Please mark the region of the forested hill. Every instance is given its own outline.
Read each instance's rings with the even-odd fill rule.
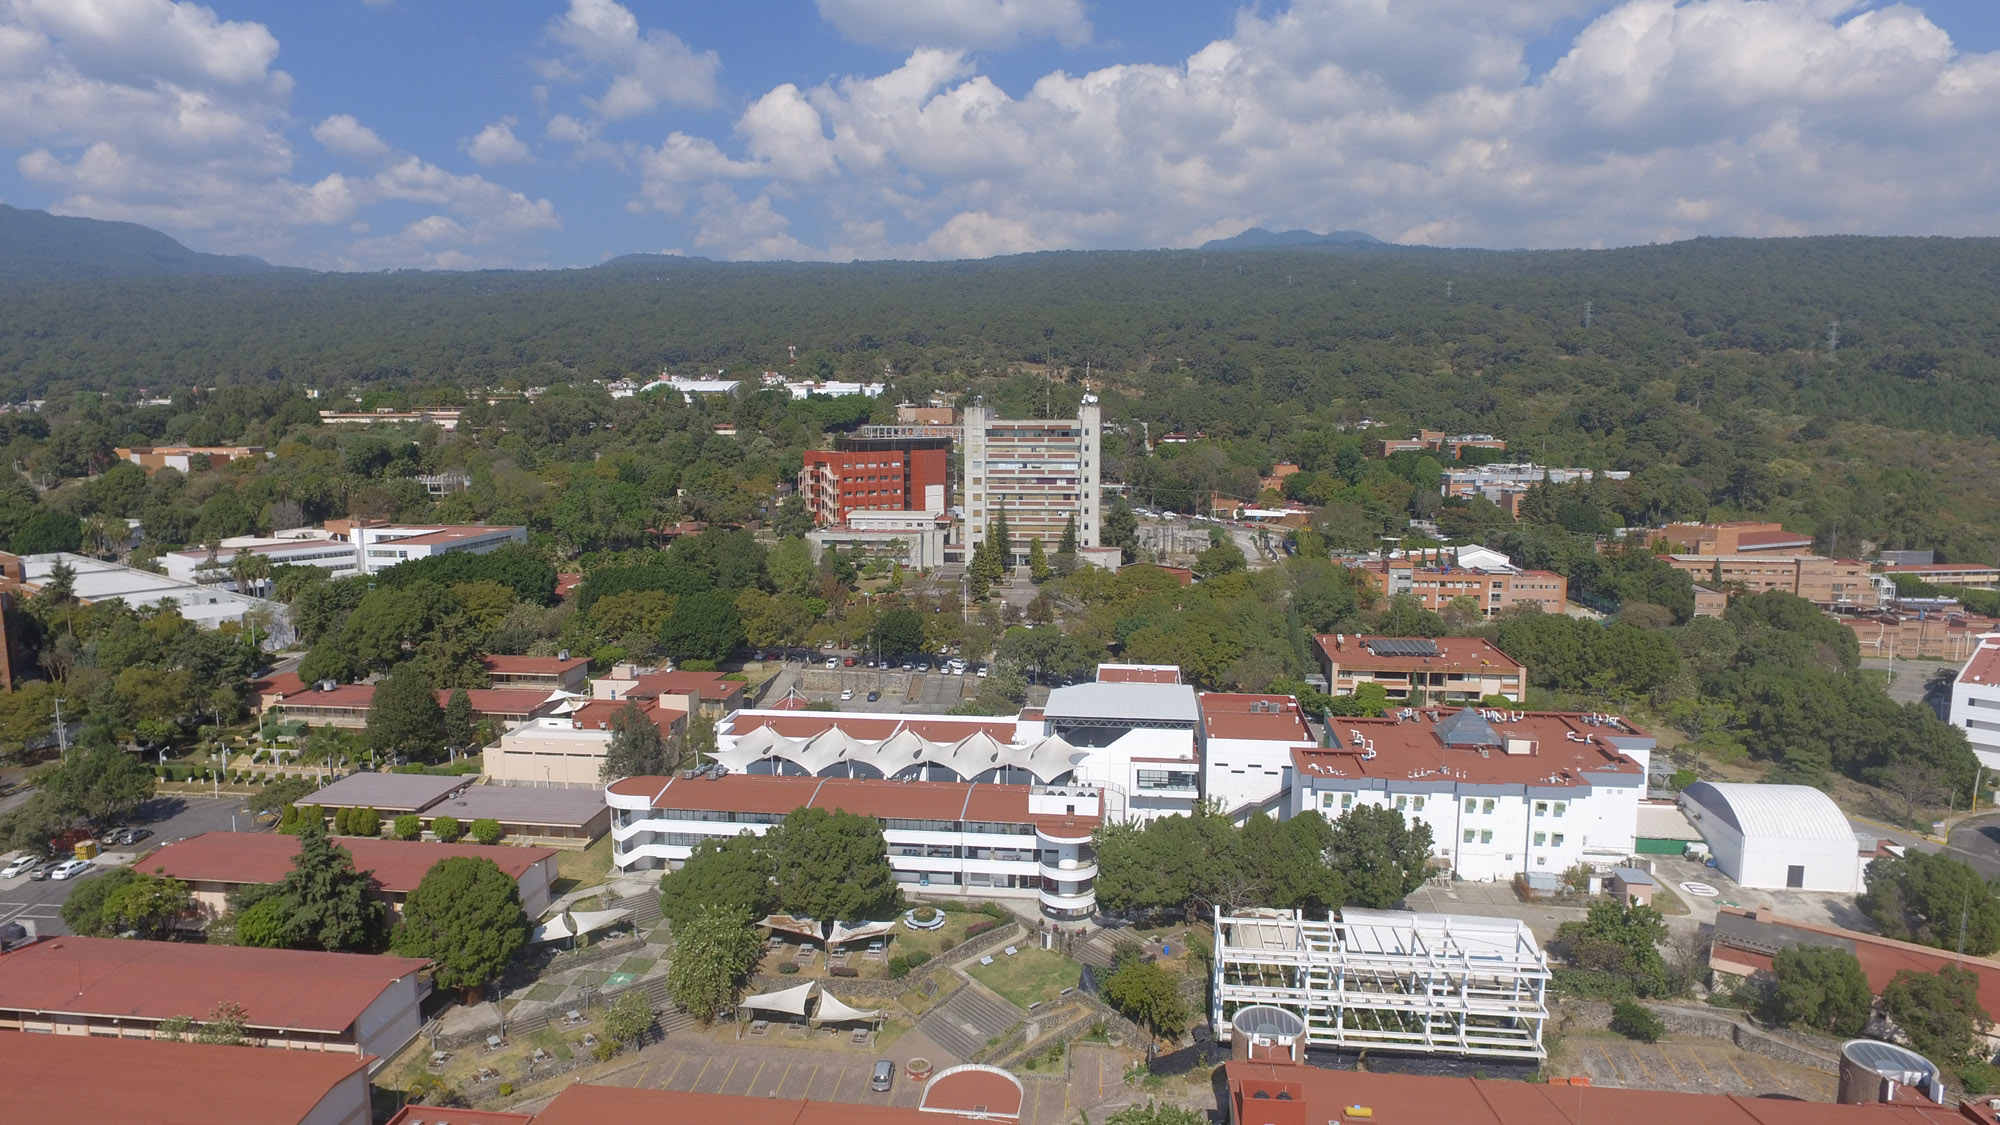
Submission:
[[[19,209],[0,203],[0,280],[32,284],[62,280],[124,276],[238,275],[276,272],[278,268],[251,258],[221,256],[193,251],[160,232],[137,224],[57,216],[44,211]]]
[[[1200,247],[1205,251],[1291,247],[1328,244],[1377,244],[1381,241],[1366,232],[1338,230],[1322,234],[1305,230],[1290,230],[1274,232],[1260,227],[1253,227],[1229,238],[1209,240]]]

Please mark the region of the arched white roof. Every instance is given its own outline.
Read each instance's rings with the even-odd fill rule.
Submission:
[[[1724,820],[1746,838],[1841,841],[1851,846],[1855,831],[1839,808],[1826,793],[1809,786],[1715,782],[1701,781],[1688,786],[1683,792],[1683,797]]]

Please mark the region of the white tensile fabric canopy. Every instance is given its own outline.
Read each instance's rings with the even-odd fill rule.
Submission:
[[[576,933],[568,925],[568,916],[564,914],[559,915],[539,925],[531,937],[531,943],[543,943],[571,937]]]
[[[892,932],[896,923],[892,920],[881,922],[864,922],[852,924],[835,922],[827,939],[828,945],[836,945],[883,936]]]
[[[756,924],[773,930],[808,938],[814,941],[820,941],[823,937],[820,923],[812,918],[778,914],[774,914],[766,917]]]
[[[818,986],[818,981],[809,981],[801,985],[788,989],[751,996],[740,1002],[739,1007],[778,1012],[799,1016],[807,1015],[809,1002]]]
[[[879,1018],[881,1014],[879,1010],[859,1010],[847,1004],[831,994],[822,992],[817,1009],[813,1018],[816,1023],[830,1022],[873,1021]]]
[[[630,910],[622,908],[612,910],[577,912],[563,912],[538,926],[530,938],[531,943],[541,943],[560,940],[593,932],[607,927],[630,914]]]

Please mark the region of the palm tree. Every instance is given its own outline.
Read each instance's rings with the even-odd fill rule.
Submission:
[[[238,550],[229,563],[228,570],[238,592],[247,594],[255,592],[262,587],[273,571],[273,565],[267,556],[251,550]]]

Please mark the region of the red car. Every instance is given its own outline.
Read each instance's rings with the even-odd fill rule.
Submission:
[[[845,658],[842,666],[851,668],[856,666],[857,662],[856,658],[851,656]]]

